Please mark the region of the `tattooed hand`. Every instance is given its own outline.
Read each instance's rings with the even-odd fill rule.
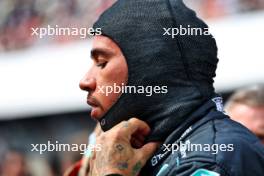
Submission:
[[[119,174],[125,176],[137,176],[142,168],[155,151],[158,146],[158,143],[151,142],[144,145],[144,138],[149,134],[150,130],[149,126],[144,122],[135,118],[133,118],[128,121],[124,121],[120,123],[107,132],[103,132],[97,137],[96,143],[101,145],[101,150],[94,152],[90,160],[90,169],[89,176],[104,176],[108,174]]]

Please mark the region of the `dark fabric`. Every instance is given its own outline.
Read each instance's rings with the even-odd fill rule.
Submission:
[[[103,13],[94,25],[94,28],[101,28],[103,35],[107,36],[114,40],[120,47],[126,59],[128,66],[128,86],[168,86],[168,94],[154,94],[148,97],[144,94],[122,94],[118,100],[101,120],[101,126],[104,131],[108,130],[121,121],[126,120],[132,117],[137,117],[147,122],[150,126],[152,130],[148,140],[152,141],[159,140],[163,140],[186,119],[187,115],[191,113],[204,102],[214,95],[213,80],[218,60],[216,43],[212,36],[178,36],[173,39],[169,36],[163,36],[164,32],[163,28],[178,28],[180,24],[184,26],[189,25],[193,27],[207,28],[206,24],[196,17],[195,13],[184,5],[182,0],[119,0],[109,9]]]
[[[189,119],[182,124],[169,135],[164,142],[164,143],[147,163],[141,172],[141,175],[152,176],[158,175],[159,176],[187,176],[191,175],[196,171],[200,169],[206,169],[217,173],[222,176],[264,176],[264,146],[255,135],[239,123],[233,121],[221,111],[217,111],[217,105],[211,100],[199,107],[199,108],[187,118]],[[186,143],[187,141],[191,144],[211,145],[209,146],[218,145],[218,151],[215,149],[210,151],[206,150],[186,150],[185,153],[182,147],[182,150],[168,151],[164,145],[173,144]],[[226,150],[223,145],[227,146],[231,144],[233,145],[233,150],[227,151],[221,151],[219,146],[222,146],[222,150]],[[161,169],[165,166],[166,164],[166,169]]]

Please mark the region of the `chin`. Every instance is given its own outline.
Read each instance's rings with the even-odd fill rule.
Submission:
[[[100,108],[98,107],[93,107],[91,111],[91,114],[90,115],[92,119],[99,120],[103,115],[103,114]]]

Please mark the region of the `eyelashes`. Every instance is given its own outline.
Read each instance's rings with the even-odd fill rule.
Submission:
[[[96,64],[96,66],[101,68],[101,69],[105,68],[105,67],[107,64],[107,62],[102,62],[104,63],[100,63]]]

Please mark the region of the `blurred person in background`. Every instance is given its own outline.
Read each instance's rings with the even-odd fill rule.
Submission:
[[[3,157],[3,162],[1,166],[1,171],[0,175],[3,176],[29,176],[26,163],[24,154],[18,150],[12,149],[5,153],[4,159]]]
[[[253,11],[260,10],[264,8],[264,1],[262,0],[240,0],[240,10],[243,11],[247,12],[249,11]]]
[[[254,11],[259,10],[263,10],[264,6],[264,1],[262,0],[186,0],[185,2],[195,7],[193,8],[199,10],[201,14],[200,15],[204,18],[211,18],[209,19],[215,18],[219,18],[240,13]]]
[[[261,85],[257,85],[237,90],[231,97],[227,102],[225,109],[232,119],[240,123],[246,127],[250,130],[261,139],[261,140],[264,145],[264,86],[263,84]]]
[[[20,1],[15,1],[14,4],[13,8],[9,13],[6,18],[2,28],[2,35],[1,40],[0,42],[5,49],[6,50],[19,49],[24,48],[29,46],[34,42],[34,38],[31,37],[31,27],[35,27],[40,25],[41,21],[41,18],[34,6],[35,6],[35,0],[18,0]]]
[[[90,158],[92,151],[88,149],[87,149],[83,156],[81,160],[70,167],[67,168],[64,173],[64,176],[76,176],[74,175],[82,176],[86,176],[88,171],[89,174],[90,165],[89,167]],[[95,145],[96,143],[96,139],[102,132],[101,128],[99,123],[97,123],[92,133],[89,135],[88,142],[89,145]]]

